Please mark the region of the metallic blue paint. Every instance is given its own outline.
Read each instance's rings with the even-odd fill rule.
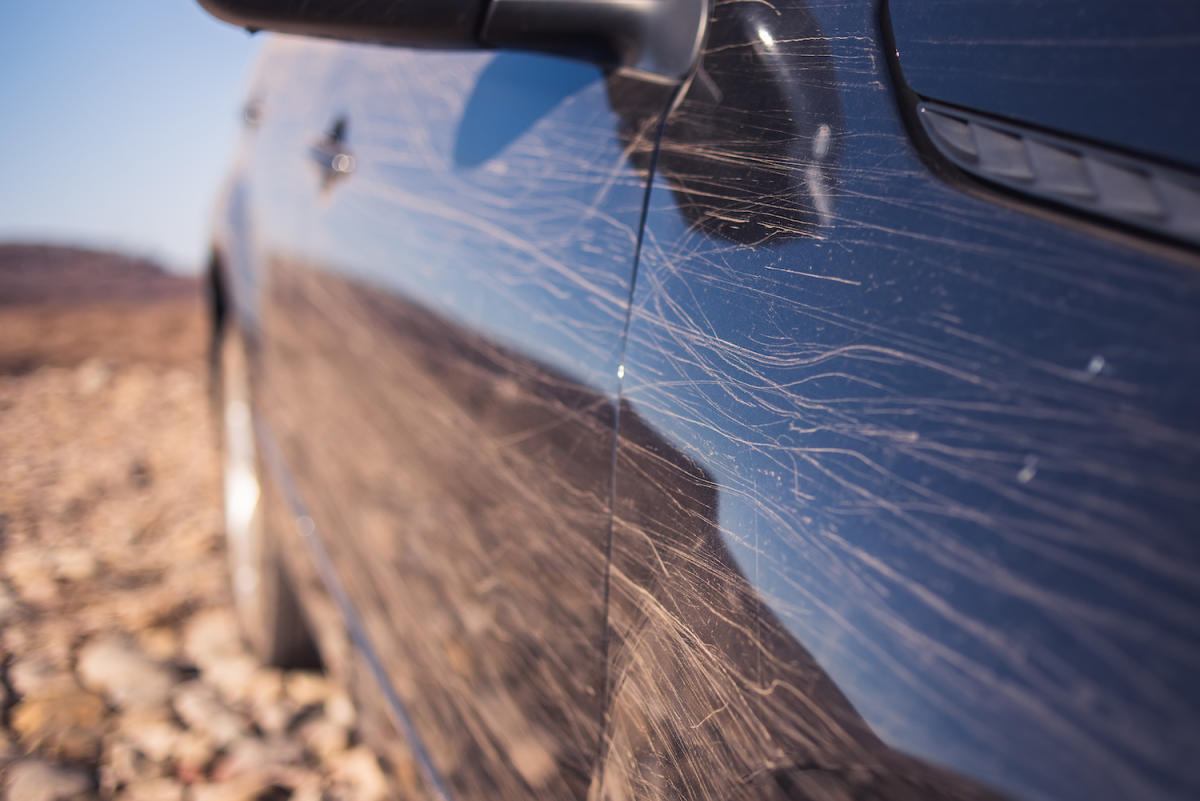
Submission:
[[[679,89],[538,55],[421,52],[280,38],[269,48],[252,91],[262,112],[246,138],[215,238],[219,264],[256,359],[256,408],[291,492],[268,488],[267,501],[328,663],[352,684],[404,793],[469,798],[1193,799],[1200,791],[1200,487],[1200,275],[1195,252],[1012,198],[946,175],[913,136],[911,92],[899,83],[879,9],[858,3],[718,3],[698,71]],[[325,187],[306,154],[338,118],[356,169]],[[1045,77],[1038,90],[1096,89],[1086,73]],[[1063,133],[1088,134],[1086,114],[1075,113]],[[301,507],[308,518],[300,532],[282,523]]]

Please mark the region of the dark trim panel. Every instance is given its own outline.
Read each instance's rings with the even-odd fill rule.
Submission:
[[[1051,202],[1135,228],[1193,244],[1200,244],[1200,181],[1189,172],[1067,137],[1049,133],[924,99],[917,104],[916,116],[938,153],[966,173],[1027,196],[1030,200]]]

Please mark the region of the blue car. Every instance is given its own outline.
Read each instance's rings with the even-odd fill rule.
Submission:
[[[1200,5],[1191,0],[890,0],[200,0],[214,14],[249,29],[274,31],[249,88],[242,141],[212,228],[213,382],[223,431],[226,522],[234,594],[245,636],[265,663],[321,663],[351,689],[399,797],[465,801],[685,799],[1191,801],[1200,796]]]

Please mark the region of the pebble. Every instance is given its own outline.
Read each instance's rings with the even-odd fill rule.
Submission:
[[[281,775],[288,764],[297,764],[303,761],[303,750],[300,743],[292,740],[280,739],[265,740],[258,738],[248,737],[235,742],[227,748],[224,754],[212,768],[212,778],[219,781],[257,772],[267,771],[275,775]]]
[[[19,602],[13,593],[6,584],[0,582],[0,624],[5,624],[15,617],[19,610]]]
[[[166,710],[149,709],[121,716],[119,734],[132,746],[151,761],[164,763],[171,757],[184,731],[166,714]]]
[[[191,795],[192,801],[254,801],[265,791],[273,785],[273,779],[268,775],[262,773],[254,775],[247,775],[221,782],[210,783],[192,788]]]
[[[356,747],[340,754],[330,761],[330,765],[334,779],[348,789],[355,801],[380,801],[387,797],[388,789],[376,755],[363,746]]]
[[[100,760],[99,773],[100,787],[102,795],[107,798],[113,797],[123,788],[134,782],[162,776],[163,770],[127,740],[118,740],[109,744]]]
[[[238,739],[242,734],[244,725],[242,717],[224,706],[213,688],[197,680],[182,683],[172,693],[172,707],[181,720],[192,730],[208,736],[219,746],[224,746]]]
[[[26,551],[16,551],[6,555],[5,569],[10,581],[23,601],[34,606],[51,606],[58,600],[58,585],[53,574],[53,567],[43,555]]]
[[[41,687],[18,703],[11,712],[11,726],[22,744],[27,748],[56,758],[73,761],[94,760],[99,754],[101,740],[105,732],[107,707],[100,698],[78,687],[64,683]]]
[[[154,778],[145,780],[133,782],[127,785],[120,794],[116,796],[117,801],[182,801],[184,789],[178,782],[167,778]]]
[[[7,732],[0,730],[0,771],[2,771],[9,763],[18,758],[21,754],[18,748],[11,740]]]
[[[231,656],[218,664],[201,669],[204,680],[231,702],[239,702],[247,700],[247,693],[260,667],[252,656],[243,652],[235,656]]]
[[[163,704],[168,698],[176,678],[171,669],[148,658],[123,638],[106,637],[86,643],[79,652],[77,668],[81,682],[87,687],[102,694],[118,707]]]
[[[104,388],[108,383],[112,372],[108,365],[98,359],[91,359],[83,364],[77,371],[76,380],[77,391],[84,396],[90,396]]]
[[[137,637],[139,645],[145,654],[154,660],[165,661],[173,659],[179,650],[179,638],[176,632],[168,626],[157,626],[139,631]]]
[[[144,754],[124,740],[119,740],[108,744],[104,752],[100,767],[100,793],[107,799],[117,794],[119,789],[132,782],[136,782],[140,778],[148,778],[156,775],[153,764]]]
[[[311,753],[321,761],[325,763],[346,749],[348,742],[348,733],[346,729],[325,718],[316,718],[305,722],[298,728],[297,734]]]
[[[175,743],[172,752],[172,760],[177,778],[187,784],[199,782],[206,776],[209,766],[214,759],[216,750],[210,738],[193,730],[185,730]]]
[[[56,550],[50,556],[56,578],[68,581],[80,581],[85,580],[93,576],[96,570],[96,560],[92,553],[84,548],[73,547]]]
[[[240,638],[229,599],[220,523],[219,487],[204,379],[200,372],[95,363],[85,368],[38,369],[4,386],[6,409],[0,417],[0,519],[6,521],[0,561],[0,648],[8,662],[0,703],[10,713],[0,719],[0,796],[7,801],[50,801],[103,798],[124,801],[323,801],[384,799],[386,783],[373,753],[357,743],[355,710],[346,694],[320,672],[271,670],[257,665]]]
[[[232,610],[227,608],[212,608],[198,613],[191,617],[185,625],[183,637],[183,653],[202,670],[219,669],[229,658],[237,658],[245,655],[245,650],[239,638],[236,618]]]
[[[87,774],[80,769],[56,764],[36,759],[27,759],[13,764],[8,768],[5,786],[7,801],[65,801],[69,799],[75,799],[88,792],[91,787],[91,781]]]
[[[289,675],[284,682],[285,691],[288,697],[299,707],[305,707],[311,705],[324,703],[333,691],[333,687],[327,678],[323,675],[308,671],[298,671]]]
[[[326,700],[324,709],[326,717],[335,724],[346,728],[353,726],[357,718],[357,713],[349,697],[345,692],[338,690]]]
[[[8,677],[12,688],[22,695],[30,695],[47,686],[60,683],[74,683],[73,678],[65,667],[57,666],[42,654],[31,654],[15,658],[9,668]]]

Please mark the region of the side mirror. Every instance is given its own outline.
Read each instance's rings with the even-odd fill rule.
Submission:
[[[675,81],[689,73],[698,56],[709,11],[709,0],[355,0],[198,0],[212,15],[251,30],[266,30],[347,40],[436,48],[502,48],[551,52]]]

